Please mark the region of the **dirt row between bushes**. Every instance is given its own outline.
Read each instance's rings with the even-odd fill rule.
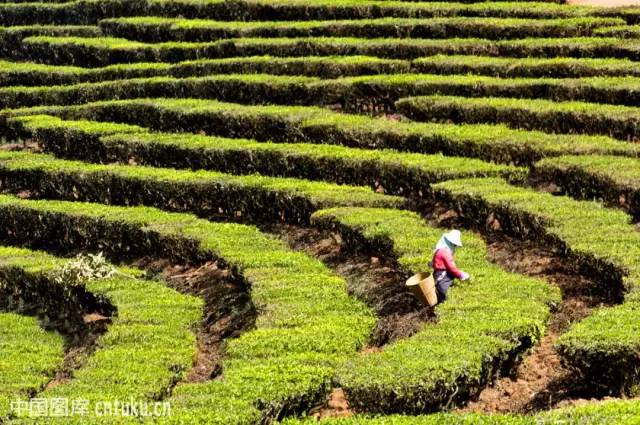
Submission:
[[[150,277],[162,279],[171,287],[179,292],[192,295],[203,299],[205,304],[203,318],[197,331],[197,351],[194,364],[183,382],[192,383],[218,379],[222,376],[222,361],[225,355],[225,341],[229,338],[236,338],[246,331],[254,327],[257,314],[256,309],[251,299],[249,289],[242,281],[232,278],[229,270],[218,266],[217,262],[210,262],[197,266],[174,264],[167,260],[143,259],[135,263],[136,266],[147,270]]]
[[[567,261],[551,252],[530,243],[499,237],[494,237],[488,241],[490,259],[509,271],[541,279],[561,289],[563,298],[561,304],[554,310],[546,333],[540,343],[533,347],[510,376],[501,378],[491,386],[482,391],[478,398],[460,411],[465,412],[504,413],[531,413],[573,403],[575,400],[595,395],[586,387],[582,387],[573,374],[563,367],[560,358],[554,349],[554,345],[558,337],[568,330],[571,324],[579,321],[590,315],[594,308],[613,305],[610,301],[589,294],[588,288],[593,285],[592,279],[575,273]]]

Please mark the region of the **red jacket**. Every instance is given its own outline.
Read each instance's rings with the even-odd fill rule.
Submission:
[[[447,273],[452,276],[459,279],[462,277],[462,271],[458,269],[451,253],[448,249],[439,249],[434,253],[433,262],[432,262],[434,271],[446,270]]]

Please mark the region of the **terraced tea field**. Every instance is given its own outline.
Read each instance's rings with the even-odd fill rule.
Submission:
[[[329,424],[640,424],[640,101],[640,6],[611,8],[566,4],[560,1],[229,0],[0,0],[0,414],[2,424],[303,424],[323,421]],[[412,274],[428,270],[434,246],[445,230],[462,229],[464,243],[455,260],[473,278],[453,285],[447,301],[433,308],[424,306],[403,285]]]

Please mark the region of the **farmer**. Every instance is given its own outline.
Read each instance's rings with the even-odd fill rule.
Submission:
[[[458,269],[454,261],[454,257],[456,248],[462,247],[461,234],[460,230],[453,230],[444,234],[437,243],[433,256],[432,265],[434,272],[434,278],[436,286],[436,291],[439,304],[447,299],[447,291],[453,284],[453,280],[457,278],[463,281],[470,279],[470,275]]]

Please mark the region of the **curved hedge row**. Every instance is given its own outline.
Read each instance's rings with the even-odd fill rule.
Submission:
[[[95,417],[95,406],[100,403],[118,400],[123,401],[133,400],[150,402],[165,399],[173,387],[191,366],[196,353],[194,328],[202,316],[202,302],[198,299],[178,293],[159,282],[120,276],[109,279],[94,281],[85,284],[88,290],[106,297],[117,309],[117,315],[113,317],[107,333],[98,338],[96,350],[79,370],[75,371],[72,381],[43,391],[38,397],[52,399],[89,400],[91,421],[100,422],[100,417]],[[63,418],[71,424],[77,420],[86,422],[88,418]],[[14,200],[3,199],[3,209]]]
[[[499,167],[467,159],[437,157],[388,151],[370,150],[303,144],[270,144],[241,139],[229,139],[179,133],[149,133],[142,128],[129,125],[80,121],[68,121],[49,116],[27,116],[10,119],[8,124],[22,135],[40,143],[45,149],[70,158],[89,160],[93,162],[130,161],[155,166],[200,169],[211,169],[236,174],[250,174],[254,172],[269,175],[283,175],[348,183],[380,185],[388,192],[421,196],[429,192],[429,184],[437,180],[463,177],[465,173],[480,174],[489,170],[506,175],[517,180],[515,168]],[[584,156],[561,156],[540,161],[532,168],[532,179],[539,181],[552,182],[575,197],[599,197],[610,202],[627,204],[635,215],[640,211],[637,186],[640,176],[635,171],[638,165],[636,159],[605,156],[588,155]]]
[[[575,100],[635,106],[640,100],[640,79],[633,77],[599,77],[575,79],[508,79],[480,76],[449,76],[425,74],[398,74],[350,77],[322,80],[318,78],[301,76],[280,76],[264,74],[221,74],[186,78],[158,77],[56,86],[30,87],[9,87],[0,89],[0,108],[11,108],[41,105],[63,105],[93,102],[101,100],[154,97],[209,98],[240,103],[263,104],[339,105],[345,111],[395,111],[395,102],[402,97],[429,95],[444,95],[478,97],[492,96],[501,97],[565,100]]]
[[[427,96],[402,99],[395,104],[399,112],[414,120],[445,120],[460,123],[502,123],[519,128],[556,133],[598,134],[607,135],[621,140],[636,141],[640,136],[640,114],[635,107],[578,102],[555,102],[537,99],[470,98],[447,96]]]
[[[101,19],[120,16],[151,15],[229,20],[307,20],[330,19],[358,19],[390,17],[421,18],[430,18],[438,16],[474,16],[532,18],[552,18],[597,15],[622,17],[632,22],[637,18],[634,13],[623,10],[613,12],[581,7],[568,7],[547,2],[528,2],[516,1],[512,2],[467,4],[461,3],[406,3],[399,1],[382,3],[368,0],[345,0],[338,2],[334,0],[316,1],[310,4],[292,0],[265,1],[243,0],[174,1],[158,0],[154,1],[134,0],[77,0],[68,2],[14,3],[0,4],[0,20],[6,25],[41,24],[66,24],[73,23],[94,24]]]
[[[190,20],[144,16],[139,17],[117,18],[102,20],[99,24],[105,35],[152,43],[175,41],[199,42],[230,38],[255,37],[345,37],[372,38],[461,38],[472,37],[496,40],[513,39],[532,37],[571,37],[590,36],[595,29],[623,25],[627,23],[621,18],[586,17],[555,19],[440,18],[425,19],[410,19],[388,18],[355,20],[294,22],[286,21],[254,22],[232,21]]]
[[[47,151],[61,157],[101,163],[116,162],[124,163],[132,162],[146,166],[213,170],[239,175],[258,173],[265,176],[292,177],[354,185],[364,185],[396,195],[420,195],[429,191],[430,183],[455,178],[493,176],[500,176],[523,182],[525,171],[516,167],[496,165],[473,159],[375,150],[365,150],[332,145],[296,144],[274,144],[241,139],[229,139],[181,133],[176,134],[143,132],[139,127],[82,121],[66,121],[52,116],[28,116],[11,119],[8,124],[18,129],[22,137],[39,143]],[[125,131],[117,133],[119,126]]]
[[[329,78],[366,75],[420,73],[447,75],[454,74],[471,74],[505,78],[523,77],[528,78],[552,77],[556,78],[640,76],[640,71],[634,61],[617,59],[527,58],[494,58],[490,57],[437,55],[417,59],[413,61],[388,59],[366,56],[323,56],[289,57],[255,56],[197,60],[174,63],[137,63],[113,65],[99,68],[86,68],[40,64],[29,62],[18,62],[0,61],[0,85],[5,86],[39,86],[64,85],[115,80],[168,76],[180,78],[232,73],[241,74],[301,75],[310,77]]]
[[[604,76],[640,76],[640,70],[635,61],[620,59],[567,58],[563,57],[549,58],[511,58],[480,56],[450,55],[437,55],[417,59],[412,62],[412,69],[416,72],[435,74],[472,74],[506,78],[524,77],[529,78],[542,78],[546,77],[559,78],[570,78]]]
[[[260,103],[264,102],[285,103],[292,98],[307,98],[307,83],[319,80],[313,77],[291,76],[277,76],[260,74],[254,75],[223,75],[179,79],[168,77],[161,77],[92,83],[85,83],[74,85],[43,87],[12,87],[0,90],[1,98],[0,107],[5,108],[24,106],[77,104],[118,98],[166,96],[175,97],[191,97],[195,95],[249,103]]]
[[[436,411],[463,404],[478,393],[496,377],[513,367],[523,353],[541,338],[550,315],[549,307],[559,302],[559,290],[541,281],[505,272],[487,260],[487,251],[482,239],[470,233],[464,235],[465,248],[458,252],[458,260],[473,277],[471,282],[458,282],[450,292],[450,300],[438,307],[439,319],[438,324],[425,324],[417,334],[385,347],[382,352],[363,354],[347,362],[338,370],[337,383],[344,389],[350,405],[358,411],[390,413],[394,412],[415,413]],[[432,249],[440,237],[443,230],[427,226],[416,213],[388,209],[339,208],[317,211],[311,219],[316,226],[332,229],[340,233],[348,246],[384,254],[398,261],[402,269],[411,274],[427,269],[433,253]]]
[[[50,156],[23,152],[0,152],[0,180],[5,188],[28,188],[44,197],[65,198],[125,205],[147,205],[177,211],[189,211],[208,217],[224,217],[239,220],[306,223],[314,210],[333,206],[373,206],[398,207],[404,203],[401,198],[378,194],[367,188],[291,179],[256,176],[236,176],[208,171],[190,171],[126,165],[103,165],[56,159]]]
[[[233,73],[284,75],[330,78],[353,75],[395,74],[410,71],[410,63],[405,61],[363,56],[353,56],[282,58],[266,56],[254,56],[243,58],[232,58],[187,61],[174,64],[164,63],[139,63],[109,66],[101,68],[86,68],[48,65],[32,63],[0,61],[0,83],[4,86],[29,86],[64,85],[113,80],[167,76],[182,78],[186,77]]]
[[[157,282],[145,281],[129,275],[118,274],[111,278],[88,281],[82,289],[107,300],[116,309],[107,333],[98,338],[97,349],[84,366],[75,372],[71,381],[45,389],[42,374],[52,374],[62,361],[61,340],[30,331],[31,336],[23,341],[6,340],[8,350],[17,346],[26,349],[25,343],[35,344],[22,354],[20,359],[9,357],[15,365],[24,365],[19,377],[13,374],[7,376],[6,385],[14,391],[13,397],[63,398],[89,400],[92,409],[97,401],[124,400],[129,397],[149,401],[162,396],[191,364],[195,346],[195,337],[191,329],[201,313],[201,302],[163,287]],[[24,293],[26,298],[35,296],[34,290],[42,291],[46,287],[61,297],[67,297],[71,303],[76,289],[55,281],[53,272],[64,264],[64,260],[37,251],[1,247],[0,254],[2,258],[4,283],[12,287],[12,296],[17,300]],[[23,408],[19,411],[2,412],[3,418],[15,423],[23,416],[29,417],[31,410]],[[18,198],[2,196],[2,207],[7,209],[7,204]],[[3,222],[3,230],[23,231],[12,227],[9,223]],[[32,388],[30,394],[24,394],[24,384]],[[73,393],[78,388],[83,390],[79,393]],[[12,333],[1,332],[8,337]]]
[[[640,163],[636,160],[625,158],[592,155],[583,157],[563,156],[543,160],[535,164],[531,171],[531,177],[536,182],[547,182],[552,181],[564,192],[576,198],[589,199],[601,199],[611,205],[621,205],[635,217],[640,217]]]
[[[14,56],[17,51],[16,46],[19,46],[23,39],[32,36],[64,36],[87,37],[97,37],[102,35],[100,28],[94,26],[72,25],[59,25],[61,26],[49,25],[44,26],[36,25],[30,25],[28,26],[12,26],[0,27],[0,56],[5,58]]]
[[[67,2],[34,2],[4,3],[0,4],[0,21],[5,26],[14,26],[39,24],[52,25],[89,25],[94,24],[100,19],[111,17],[136,15],[144,12],[147,2],[143,0],[75,0]]]
[[[136,124],[162,131],[202,133],[234,138],[239,137],[281,143],[310,143],[329,144],[370,149],[389,149],[430,154],[442,152],[446,155],[472,157],[508,164],[529,165],[543,157],[567,154],[598,154],[637,157],[640,152],[640,145],[625,143],[606,137],[558,135],[508,129],[504,126],[480,125],[459,125],[394,121],[363,116],[332,112],[322,108],[275,106],[249,106],[196,99],[138,99],[134,100],[102,102],[72,107],[41,107],[5,111],[0,117],[3,121],[12,116],[42,114],[52,114],[68,119],[83,119]],[[6,123],[1,129],[4,134],[7,130]]]
[[[438,54],[458,54],[511,57],[553,57],[562,56],[582,58],[622,58],[640,60],[640,41],[599,37],[587,38],[531,39],[496,41],[481,39],[453,39],[439,40],[417,39],[370,39],[317,37],[305,38],[259,38],[229,39],[211,42],[196,43],[180,42],[156,43],[142,43],[119,38],[109,38],[55,37],[37,36],[26,38],[17,52],[17,56],[44,63],[93,67],[126,62],[177,62],[205,58],[220,58],[240,56],[270,55],[279,57],[306,56],[362,55],[393,59],[411,59]]]
[[[564,424],[568,425],[620,423],[625,424],[633,424],[640,413],[640,403],[636,400],[612,400],[601,402],[593,402],[539,413],[535,415],[503,414],[483,414],[479,413],[459,414],[443,413],[427,415],[413,416],[392,415],[375,417],[360,415],[355,415],[351,417],[329,418],[325,420],[328,425],[551,425]],[[305,419],[289,419],[281,423],[285,425],[307,425],[316,423],[315,419],[307,418]]]
[[[368,111],[372,109],[395,110],[394,101],[402,97],[424,95],[444,95],[473,97],[500,97],[563,100],[577,100],[610,104],[620,104],[634,106],[640,102],[640,79],[633,77],[598,77],[571,79],[547,78],[500,78],[481,76],[458,75],[402,74],[390,75],[363,76],[306,82],[310,96],[307,102],[331,105],[338,103],[347,110]]]
[[[640,26],[636,25],[634,26],[624,25],[622,26],[617,26],[606,28],[602,28],[594,30],[593,35],[601,36],[606,37],[631,38],[640,38]]]
[[[640,14],[636,8],[601,8],[559,5],[548,2],[525,2],[517,0],[512,2],[477,2],[469,5],[464,1],[460,3],[438,2],[375,1],[367,0],[316,0],[312,3],[295,0],[239,0],[227,2],[222,6],[217,2],[203,2],[196,0],[182,0],[178,3],[164,0],[155,3],[159,6],[148,15],[178,16],[230,20],[311,20],[334,19],[361,19],[387,17],[401,17],[430,18],[446,16],[470,16],[532,18],[552,18],[582,16],[595,16],[622,17],[631,23],[637,22]],[[225,10],[224,18],[220,18],[221,9]]]

